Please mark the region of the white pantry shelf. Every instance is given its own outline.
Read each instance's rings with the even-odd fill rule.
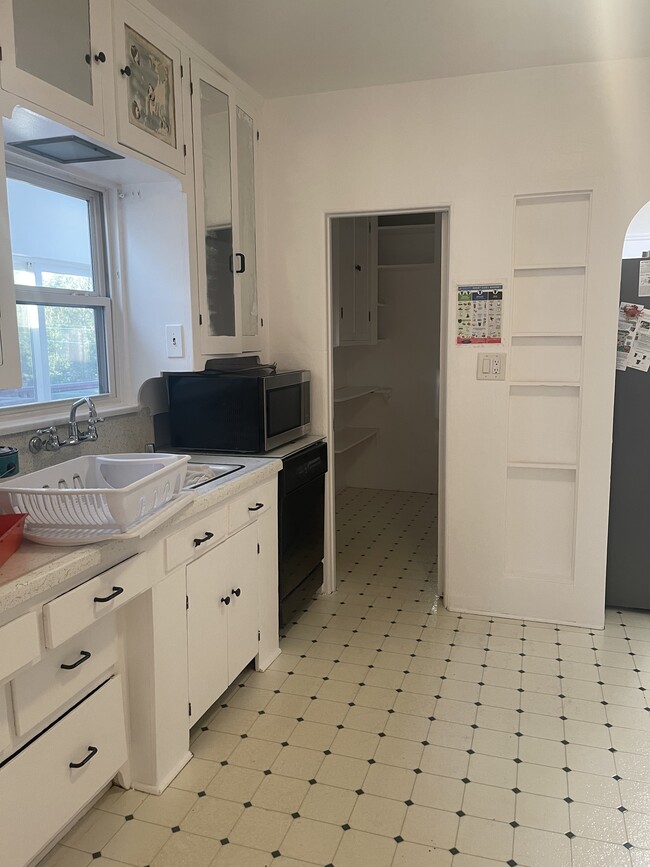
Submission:
[[[379,271],[388,271],[411,270],[420,270],[431,269],[435,267],[435,263],[431,262],[426,263],[415,263],[393,264],[379,264],[377,267]]]
[[[341,403],[353,400],[375,393],[384,393],[388,390],[383,389],[378,386],[348,386],[335,389],[334,394],[334,404]]]
[[[523,271],[559,271],[571,269],[578,269],[585,270],[586,266],[584,262],[580,263],[547,264],[525,265],[514,265],[514,272]]]
[[[428,233],[432,232],[435,228],[435,223],[424,223],[422,224],[387,225],[382,226],[378,226],[378,232],[381,233],[406,234],[427,232]]]
[[[373,428],[358,428],[350,427],[335,431],[334,435],[335,447],[335,454],[341,454],[372,438],[377,435],[379,429]]]
[[[538,469],[549,470],[562,470],[577,471],[577,464],[573,463],[536,462],[518,461],[508,461],[507,466],[511,468]]]

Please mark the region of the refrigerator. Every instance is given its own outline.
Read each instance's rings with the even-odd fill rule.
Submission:
[[[650,372],[628,369],[616,373],[607,565],[606,582],[606,604],[610,606],[650,610],[650,551],[645,547],[650,530],[650,487],[648,455],[648,446],[650,442]],[[650,307],[650,297],[639,297],[639,264],[644,259],[623,259],[622,263],[620,297],[621,301]]]

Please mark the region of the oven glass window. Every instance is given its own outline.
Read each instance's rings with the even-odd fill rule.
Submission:
[[[267,407],[267,437],[271,438],[286,431],[299,427],[302,423],[301,396],[303,387],[299,384],[271,389],[266,393]]]

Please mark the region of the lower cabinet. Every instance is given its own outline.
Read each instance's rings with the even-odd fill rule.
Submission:
[[[23,867],[30,862],[61,828],[107,784],[127,759],[127,753],[121,679],[117,675],[103,685],[0,768],[0,841],[0,867]]]
[[[257,526],[253,524],[236,533],[187,567],[187,617],[190,726],[195,723],[258,652],[258,555]]]

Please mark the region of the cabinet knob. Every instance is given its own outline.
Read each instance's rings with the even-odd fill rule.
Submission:
[[[241,589],[239,588],[235,589],[234,588],[231,592],[233,596],[239,597],[241,593]]]
[[[129,77],[131,74],[131,70],[130,66],[126,65],[126,66],[120,69],[120,73],[124,76]]]
[[[99,63],[103,63],[106,61],[106,57],[105,52],[101,51],[94,55],[94,57],[95,61]]]
[[[358,264],[356,265],[355,266],[355,270],[359,272],[362,270],[362,266]]]
[[[69,762],[69,768],[73,769],[77,769],[82,767],[90,761],[98,752],[98,748],[94,746],[88,746],[88,755],[84,759],[79,762]]]
[[[231,600],[229,596],[227,596],[221,598],[221,602],[226,605],[229,605]]]

